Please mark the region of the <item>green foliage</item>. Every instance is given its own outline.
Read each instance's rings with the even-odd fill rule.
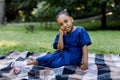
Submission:
[[[6,16],[8,21],[12,20],[15,21],[36,21],[34,20],[39,21],[49,21],[54,20],[55,16],[58,12],[63,11],[61,10],[67,11],[76,19],[78,19],[100,14],[101,9],[101,5],[105,2],[107,3],[107,10],[105,11],[114,11],[117,16],[119,15],[120,9],[119,11],[120,7],[119,8],[120,1],[118,0],[5,0],[6,4]],[[34,15],[30,13],[32,12],[34,11]],[[114,6],[111,5],[115,4],[114,5]]]
[[[36,12],[37,17],[46,17],[47,15],[47,17],[52,15],[54,12],[53,10],[55,9],[50,9],[49,6],[50,8],[50,4],[46,4],[45,0],[44,2],[43,0],[42,2],[38,3],[37,8],[37,14]],[[52,8],[52,7],[51,6],[51,8]],[[52,13],[51,14],[51,12],[52,12]],[[44,14],[43,15],[43,13],[44,13]]]
[[[99,11],[97,11],[98,9],[92,6],[97,6],[92,4],[95,4],[93,0],[86,1],[84,0],[56,0],[58,1],[54,0],[50,1],[52,0],[42,0],[37,6],[36,11],[37,9],[37,17],[38,15],[41,19],[42,17],[53,18],[58,12],[62,11],[66,11],[70,13],[72,15],[73,15],[74,18],[79,18],[83,16],[84,16],[88,17],[86,15],[92,16],[90,15],[92,14],[93,16],[94,12],[93,14],[92,10],[99,13]]]
[[[114,0],[115,4],[116,4],[114,10],[114,17],[120,19],[120,14],[119,16],[120,12],[120,0]]]
[[[27,21],[31,21],[31,17],[32,17],[31,13],[36,6],[37,4],[37,0],[17,0],[19,1],[15,0],[5,0],[6,4],[6,10],[7,8],[6,13],[7,19],[8,21],[13,20],[14,20],[19,19],[17,21],[21,21],[23,20],[19,20],[20,18],[24,16],[24,20]],[[22,14],[21,16],[20,12],[21,10]]]
[[[53,18],[54,16],[55,15],[59,12],[63,10],[67,11],[76,19],[84,18],[87,17],[95,15],[101,14],[101,6],[105,1],[107,4],[106,12],[107,11],[112,11],[113,9],[114,8],[110,5],[115,3],[114,2],[113,0],[56,0],[58,1],[54,0],[50,1],[52,0],[42,0],[38,5],[36,9],[37,9],[37,14],[41,19],[44,15],[44,17],[46,16],[48,18]]]
[[[103,4],[105,2],[111,1],[109,0],[96,0],[101,4]]]

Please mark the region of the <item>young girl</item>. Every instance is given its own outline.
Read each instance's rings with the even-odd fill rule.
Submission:
[[[37,59],[30,62],[24,64],[24,66],[27,65],[39,65],[52,68],[55,68],[68,65],[76,65],[80,66],[81,71],[82,70],[84,70],[88,69],[88,51],[87,46],[91,44],[91,42],[90,38],[88,34],[84,28],[79,26],[73,26],[73,24],[72,24],[74,20],[73,19],[67,12],[61,12],[56,16],[56,20],[59,27],[59,32],[56,36],[53,46],[54,50],[55,48],[56,50],[54,53],[50,54],[46,54],[45,56],[39,57]],[[18,63],[14,63],[14,65],[12,66],[14,66]]]

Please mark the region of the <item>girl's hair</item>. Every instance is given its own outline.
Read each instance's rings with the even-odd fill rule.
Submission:
[[[56,16],[56,21],[57,19],[60,15],[66,14],[64,15],[70,16],[68,12],[63,11],[59,12]]]

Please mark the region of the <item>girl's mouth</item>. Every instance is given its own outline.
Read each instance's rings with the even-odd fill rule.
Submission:
[[[64,29],[67,31],[68,31],[71,29],[69,28]]]

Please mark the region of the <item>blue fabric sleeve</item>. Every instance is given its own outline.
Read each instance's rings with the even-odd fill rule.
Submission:
[[[53,48],[56,49],[57,49],[57,46],[59,38],[59,34],[57,34],[53,44]]]
[[[83,47],[85,45],[90,45],[91,44],[91,40],[88,33],[87,32],[82,26],[81,29],[81,30],[79,34],[80,46]]]

